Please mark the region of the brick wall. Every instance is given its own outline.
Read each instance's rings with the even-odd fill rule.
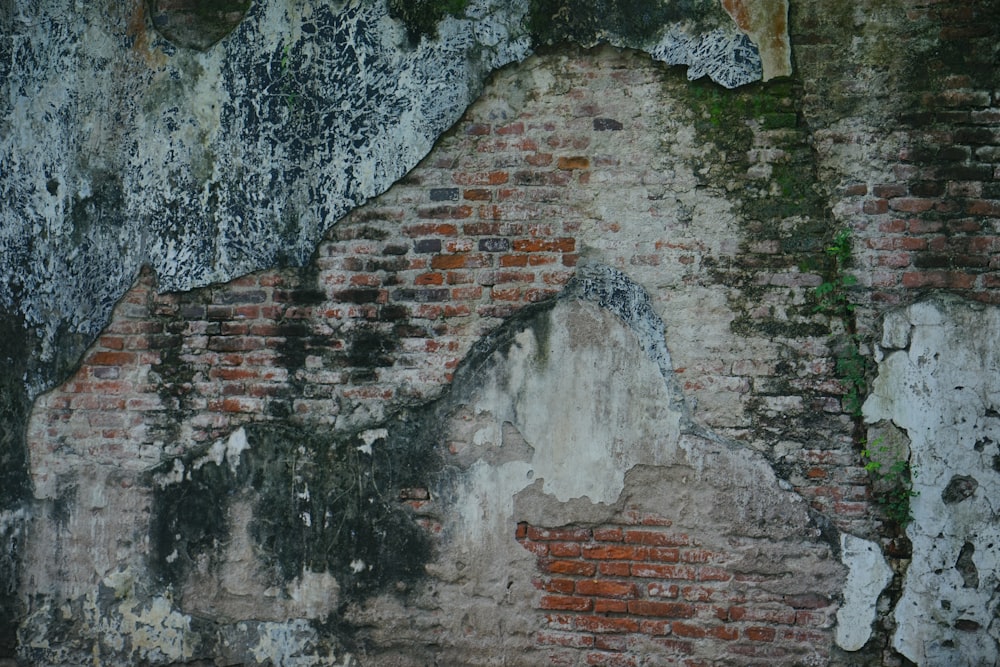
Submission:
[[[853,229],[859,332],[871,335],[883,310],[932,289],[955,290],[984,301],[998,302],[996,218],[1000,216],[997,83],[987,61],[995,29],[979,7],[955,3],[909,2],[902,39],[908,45],[939,37],[943,55],[868,101],[878,70],[866,64],[842,73],[837,57],[849,19],[793,7],[798,78],[725,94],[630,52],[560,50],[498,74],[481,99],[404,181],[335,225],[306,268],[266,271],[185,294],[156,294],[156,276],[143,274],[72,378],[37,401],[28,431],[36,496],[55,499],[78,466],[120,467],[137,475],[163,459],[210,443],[244,424],[271,422],[353,431],[381,423],[391,412],[438,397],[476,341],[526,305],[555,296],[582,262],[599,261],[625,272],[649,292],[666,326],[673,364],[696,424],[762,453],[806,501],[841,529],[872,537],[880,526],[857,450],[858,422],[843,402],[845,388],[836,371],[836,335],[849,325],[816,313],[813,292],[829,268],[823,249],[838,226]],[[776,594],[764,574],[726,570],[727,554],[699,548],[697,537],[623,518],[620,523],[584,528],[509,527],[524,547],[538,556],[536,609],[545,622],[534,643],[556,664],[634,664],[649,647],[681,665],[788,661],[830,654],[832,600]],[[862,42],[873,45],[887,39],[875,26]]]
[[[729,554],[703,548],[694,535],[671,529],[671,521],[658,516],[633,514],[627,523],[587,528],[543,529],[523,522],[517,526],[517,540],[538,558],[539,576],[534,583],[542,593],[536,605],[544,614],[545,628],[536,634],[535,641],[545,652],[548,665],[644,665],[642,655],[652,649],[664,663],[694,667],[712,664],[750,664],[761,658],[772,664],[801,664],[802,660],[828,661],[834,603],[821,595],[779,593],[778,575],[767,576],[728,569]]]
[[[555,296],[581,262],[597,260],[623,271],[648,290],[666,325],[668,349],[695,422],[768,455],[809,501],[840,526],[869,533],[874,525],[866,497],[866,479],[852,446],[853,421],[842,405],[843,390],[834,374],[828,323],[813,312],[812,292],[822,277],[801,267],[804,259],[821,254],[823,219],[799,215],[776,234],[765,217],[774,197],[764,168],[808,158],[804,129],[763,125],[729,145],[726,130],[714,138],[711,106],[692,94],[682,73],[652,64],[641,55],[604,50],[550,55],[502,77],[406,180],[334,226],[307,267],[263,272],[184,294],[156,294],[156,277],[145,273],[117,307],[113,321],[85,356],[79,372],[35,404],[29,435],[36,495],[56,499],[76,466],[121,466],[137,475],[159,462],[222,438],[243,424],[273,422],[352,431],[377,425],[395,410],[437,397],[476,341],[526,305]],[[831,601],[822,599],[820,612],[764,591],[767,583],[715,564],[727,555],[706,551],[667,530],[621,524],[566,533],[579,539],[555,539],[529,525],[517,529],[523,544],[540,556],[538,612],[546,622],[535,647],[592,664],[630,664],[646,649],[695,665],[714,651],[730,660],[796,660],[804,652],[829,654]],[[769,98],[771,121],[794,122],[793,89],[785,85],[772,93],[760,88],[744,93],[733,113],[751,108],[754,95]],[[754,220],[727,201],[734,182],[756,191]],[[558,75],[558,87],[512,105],[515,92]],[[709,166],[723,152],[734,154],[735,166],[715,175]]]

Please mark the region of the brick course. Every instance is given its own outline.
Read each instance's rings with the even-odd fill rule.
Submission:
[[[672,531],[666,518],[643,516],[660,526],[637,528],[643,523],[639,516],[629,517],[628,523],[593,527],[541,528],[525,523],[518,524],[515,537],[526,550],[536,555],[540,576],[533,582],[540,592],[536,604],[547,622],[534,636],[539,649],[559,647],[549,653],[550,660],[576,664],[575,659],[598,664],[644,664],[644,646],[654,641],[666,657],[692,656],[688,665],[740,661],[747,655],[767,655],[780,664],[798,664],[803,655],[813,655],[831,642],[833,602],[821,596],[778,594],[780,575],[747,577],[726,567],[732,556],[701,548],[693,535]],[[557,560],[551,556],[558,551],[576,556]],[[672,548],[632,546],[676,544]],[[713,662],[703,663],[695,656],[706,656]],[[606,651],[598,659],[592,648]]]

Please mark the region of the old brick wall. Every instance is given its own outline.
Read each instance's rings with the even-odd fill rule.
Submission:
[[[150,539],[142,510],[158,511],[150,469],[182,459],[186,466],[242,427],[279,427],[364,440],[443,396],[461,364],[487,336],[530,306],[552,302],[584,265],[610,266],[644,288],[662,322],[674,374],[696,428],[753,452],[835,529],[896,545],[899,535],[886,533],[858,453],[865,431],[836,364],[846,333],[860,332],[864,354],[884,310],[941,289],[996,303],[998,93],[994,25],[988,3],[914,2],[846,9],[805,1],[792,5],[791,24],[795,77],[728,92],[627,51],[559,48],[496,74],[484,94],[416,169],[386,193],[339,221],[304,268],[257,272],[228,283],[179,294],[156,294],[156,276],[144,272],[71,379],[35,402],[28,433],[34,494],[64,528],[36,540],[27,558],[27,589],[41,593],[28,613],[39,619],[52,612],[44,595],[82,597],[117,572],[169,557]],[[859,657],[838,655],[831,636],[836,595],[786,590],[765,570],[726,569],[738,556],[673,529],[667,517],[628,515],[625,509],[613,516],[567,525],[512,520],[505,535],[534,555],[518,573],[532,621],[519,630],[528,665],[543,658],[568,664],[797,664],[806,654],[824,662],[891,664],[884,628]],[[835,270],[824,250],[841,227],[852,230],[855,312],[843,320],[818,310],[814,291]],[[420,471],[397,495],[434,541],[445,518],[433,511],[434,476]],[[22,642],[43,661],[53,657],[29,631]],[[444,451],[462,449],[459,439],[432,444]],[[372,655],[392,642],[370,637]]]
[[[738,93],[732,100],[710,85],[686,83],[681,73],[655,65],[641,55],[605,49],[591,52],[559,51],[503,74],[418,168],[388,193],[339,222],[305,268],[252,274],[231,283],[182,294],[155,294],[156,277],[146,273],[126,298],[74,377],[37,401],[29,432],[36,497],[59,505],[110,487],[130,487],[163,459],[190,456],[243,426],[268,423],[351,434],[382,427],[394,414],[437,398],[477,341],[523,307],[554,298],[584,262],[614,267],[645,287],[662,319],[675,374],[697,425],[763,454],[817,509],[842,528],[873,535],[864,476],[853,450],[851,417],[843,408],[830,345],[830,323],[814,312],[813,288],[823,280],[817,271],[802,271],[806,259],[820,257],[829,224],[821,201],[805,190],[808,149],[790,83]],[[597,542],[624,528],[598,525],[579,546],[532,541],[532,550],[582,548],[574,592],[593,591],[595,597],[540,597],[536,647],[580,647],[559,659],[630,664],[651,647],[697,665],[709,642],[720,642],[719,656],[794,661],[805,651],[829,657],[834,600],[824,595],[752,593],[756,573],[719,569],[710,563],[735,558],[696,547],[699,537],[667,549],[621,545],[618,553]],[[104,549],[75,545],[70,567],[41,563],[35,575],[66,593],[81,594],[114,570],[128,544],[143,544],[142,525],[128,525]],[[520,585],[562,590],[571,582],[543,563],[536,574],[524,573]],[[785,170],[796,182],[773,185],[772,165]],[[404,492],[404,501],[419,506],[427,492]],[[93,518],[74,515],[69,524],[81,532]],[[594,612],[571,622],[550,612]],[[728,194],[738,189],[748,193],[738,208]],[[565,626],[592,624],[579,636]],[[431,530],[441,518],[420,519]],[[796,188],[790,201],[781,187]]]

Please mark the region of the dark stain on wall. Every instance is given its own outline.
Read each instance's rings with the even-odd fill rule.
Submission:
[[[27,334],[20,325],[20,319],[0,307],[0,518],[5,512],[17,510],[30,494],[26,441],[26,424],[30,408],[30,401],[22,381],[27,369],[29,355],[26,349]],[[0,658],[14,656],[19,603],[16,596],[19,580],[21,537],[20,522],[10,524],[0,519]]]
[[[601,0],[595,1],[559,0],[537,0],[531,3],[529,21],[531,32],[537,44],[552,44],[569,41],[592,45],[610,33],[641,42],[652,38],[665,27],[683,21],[692,23],[702,34],[728,20],[719,4],[702,0]]]
[[[239,461],[199,462],[207,453],[207,448],[164,462],[153,474],[154,491],[151,564],[166,584],[180,584],[200,557],[208,556],[210,566],[215,565],[232,530],[227,512],[234,498],[250,498],[254,509],[249,531],[261,550],[263,563],[277,580],[288,582],[307,570],[334,573],[346,598],[358,599],[386,589],[403,590],[423,575],[423,566],[431,556],[431,540],[400,501],[404,489],[427,486],[427,479],[439,465],[430,440],[413,431],[411,416],[399,416],[379,430],[343,434],[318,432],[314,429],[284,425],[265,425],[246,428],[250,448],[242,453]],[[154,481],[178,467],[184,469],[183,481],[159,485]]]

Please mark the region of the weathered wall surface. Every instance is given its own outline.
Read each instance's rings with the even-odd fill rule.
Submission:
[[[913,487],[918,494],[912,501],[915,518],[906,531],[913,544],[913,557],[894,616],[899,627],[894,639],[895,648],[918,664],[989,664],[997,661],[997,532],[995,507],[1000,457],[998,442],[996,369],[998,351],[994,336],[968,336],[967,332],[996,332],[998,309],[940,297],[887,315],[881,341],[878,377],[865,407],[865,419],[875,423],[887,422],[903,432],[917,476]]]
[[[0,651],[27,664],[210,664],[903,664],[980,664],[994,656],[991,407],[992,336],[955,346],[960,331],[993,331],[994,307],[922,298],[933,290],[995,302],[997,56],[991,3],[920,2],[844,7],[802,1],[788,12],[794,76],[729,91],[627,50],[557,46],[480,81],[503,53],[520,61],[531,44],[610,41],[656,51],[654,42],[619,40],[613,5],[607,28],[575,3],[469,7],[466,18],[435,17],[438,39],[419,40],[377,3],[287,10],[256,4],[234,33],[202,55],[170,47],[138,24],[116,53],[145,91],[170,84],[163,96],[122,105],[120,137],[160,137],[178,149],[151,172],[130,165],[165,153],[110,140],[70,155],[103,156],[112,174],[144,174],[140,183],[75,195],[61,185],[98,172],[77,165],[56,184],[9,179],[13,216],[52,228],[40,235],[4,224],[17,267],[30,239],[75,291],[43,272],[18,274],[10,289],[34,280],[38,300],[11,292],[3,409],[14,427],[0,438],[5,463],[1,611],[13,619]],[[355,52],[388,57],[403,71],[445,59],[450,95],[438,100],[431,67],[399,104],[444,105],[385,120],[409,145],[391,144],[369,192],[344,174],[342,123],[315,120],[328,88],[324,55],[352,25]],[[916,490],[906,531],[882,504],[888,487],[864,469],[863,441],[878,435],[893,446],[886,463],[913,464]],[[77,42],[24,38],[57,22],[8,5],[10,53]],[[780,2],[723,6],[757,42],[786,15]],[[78,255],[62,257],[76,218],[123,241],[116,247],[83,233]],[[33,119],[35,130],[104,138],[67,111],[65,124]],[[101,17],[87,24],[95,55],[128,17]],[[29,216],[22,207],[47,193],[82,205]],[[874,354],[880,365],[862,423],[865,370],[848,364]],[[842,227],[852,230],[851,264],[825,252]],[[740,60],[699,49],[688,74]],[[29,175],[18,147],[39,142],[8,132],[6,159]],[[102,88],[84,80],[68,109],[89,109]],[[296,232],[270,223],[330,204]],[[766,76],[784,54],[781,40],[759,49]],[[192,135],[212,109],[199,99],[221,104],[213,134]],[[683,29],[712,33],[721,7],[703,2],[708,20]],[[206,243],[203,258],[178,263],[176,251]],[[113,269],[86,256],[90,249],[126,259]],[[471,65],[454,53],[472,25]],[[212,151],[211,170],[195,175],[196,151]],[[69,378],[31,403],[28,398],[73,366]],[[12,88],[10,104],[49,99]],[[816,298],[819,285],[859,306]],[[392,123],[441,121],[423,133]],[[253,116],[272,134],[230,123]],[[30,67],[4,58],[17,83]],[[150,266],[114,305],[142,262]],[[28,344],[19,332],[49,326]],[[650,17],[674,20],[663,2]],[[423,158],[435,135],[462,115]],[[302,87],[274,93],[277,80]]]

